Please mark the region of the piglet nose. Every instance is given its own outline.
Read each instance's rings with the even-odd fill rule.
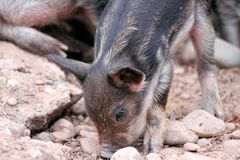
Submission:
[[[105,146],[107,145],[102,145],[102,147],[100,153],[100,157],[106,159],[110,159],[113,154],[114,151],[110,148],[106,147]]]

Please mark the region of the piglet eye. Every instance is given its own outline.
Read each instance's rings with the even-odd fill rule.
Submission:
[[[127,116],[128,110],[124,108],[120,107],[121,108],[116,109],[115,114],[115,121],[117,122],[121,120],[122,119]]]

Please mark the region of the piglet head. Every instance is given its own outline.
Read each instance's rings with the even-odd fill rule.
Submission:
[[[144,133],[146,124],[146,113],[142,107],[143,103],[144,89],[145,74],[131,65],[119,66],[111,68],[104,67],[104,65],[100,62],[93,63],[92,65],[81,62],[68,59],[58,55],[49,55],[50,59],[59,65],[63,68],[68,70],[77,76],[81,82],[86,106],[89,116],[96,126],[99,135],[99,139],[101,146],[100,156],[108,158],[117,150],[123,147],[129,146],[136,142],[140,136]]]

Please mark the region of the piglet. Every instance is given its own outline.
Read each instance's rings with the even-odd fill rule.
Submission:
[[[197,69],[202,90],[203,98],[202,97],[204,109],[220,118],[224,118],[222,104],[220,99],[214,71],[215,65],[213,57],[214,53],[213,47],[215,38],[215,33],[209,17],[209,1],[204,0],[111,0],[104,11],[99,23],[95,39],[95,59],[92,64],[88,64],[72,60],[53,54],[48,57],[59,65],[75,74],[81,81],[87,110],[89,116],[97,127],[99,135],[99,139],[102,147],[100,153],[101,157],[110,157],[117,150],[124,147],[133,145],[142,135],[144,138],[143,143],[144,153],[152,152],[157,153],[163,145],[166,128],[166,117],[165,108],[170,87],[173,75],[173,66],[170,53],[170,49],[173,47],[186,36],[190,36],[197,52]]]

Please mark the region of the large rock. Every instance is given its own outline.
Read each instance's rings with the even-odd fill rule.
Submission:
[[[65,81],[65,73],[54,64],[49,62],[46,58],[28,53],[20,49],[9,43],[4,42],[0,42],[0,105],[1,109],[0,116],[0,160],[19,159],[19,160],[26,159],[30,160],[34,159],[50,160],[61,160],[68,159],[66,154],[63,152],[68,152],[70,148],[57,144],[31,139],[29,136],[43,130],[48,129],[49,125],[62,115],[63,112],[83,96],[81,90]],[[46,133],[39,136],[46,141],[52,140],[48,137],[48,133]]]
[[[225,131],[225,124],[222,120],[218,119],[207,112],[203,110],[195,110],[183,118],[182,122],[184,123],[187,128],[193,131],[200,137],[208,137],[220,135]]]
[[[71,85],[65,81],[65,74],[54,64],[49,62],[46,58],[37,56],[26,52],[9,43],[1,42],[0,45],[1,50],[0,63],[0,105],[4,107],[1,111],[2,118],[3,117],[10,120],[18,125],[23,125],[32,131],[32,133],[47,129],[48,125],[61,115],[63,111],[82,97],[82,91],[75,86]]]
[[[197,141],[198,140],[198,136],[193,132],[187,129],[182,122],[176,121],[169,121],[167,125],[167,131],[165,141],[164,143],[166,144],[173,145],[180,145],[184,144],[188,142],[192,142],[193,143]]]

